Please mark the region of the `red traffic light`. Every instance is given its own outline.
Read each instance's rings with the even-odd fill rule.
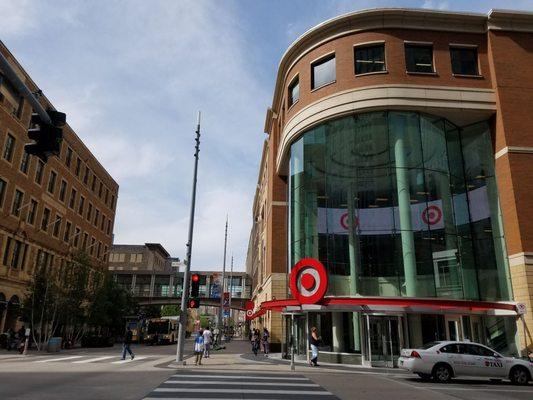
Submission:
[[[192,274],[191,279],[192,282],[198,282],[199,280],[199,275],[197,274]]]

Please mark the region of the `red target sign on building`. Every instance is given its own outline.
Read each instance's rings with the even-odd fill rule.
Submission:
[[[245,304],[246,320],[250,320],[254,313],[254,307],[255,309],[254,302],[250,300],[248,302],[247,300]]]
[[[438,224],[441,221],[442,217],[442,211],[438,206],[434,205],[430,205],[422,211],[421,217],[425,224],[432,225]]]
[[[340,224],[344,229],[348,230],[349,228],[348,214],[347,212],[343,214],[342,215],[340,219]],[[354,227],[357,227],[359,223],[359,220],[357,216],[354,216]]]
[[[327,273],[323,264],[318,260],[311,258],[306,258],[301,260],[292,268],[290,278],[290,287],[292,295],[302,304],[314,304],[319,302],[324,296],[327,290],[328,282]]]

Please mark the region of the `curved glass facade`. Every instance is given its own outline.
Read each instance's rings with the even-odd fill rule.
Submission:
[[[315,257],[323,262],[329,273],[329,295],[344,296],[350,295],[432,297],[480,300],[511,300],[510,287],[494,171],[494,156],[489,125],[484,122],[460,129],[443,119],[413,112],[381,111],[354,115],[326,122],[306,132],[291,146],[289,195],[290,199],[290,266],[304,257]]]

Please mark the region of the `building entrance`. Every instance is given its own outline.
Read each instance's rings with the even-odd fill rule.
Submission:
[[[367,362],[372,366],[379,367],[396,367],[402,345],[401,340],[401,319],[397,316],[381,316],[367,315],[365,319],[367,338],[367,342],[365,358]]]

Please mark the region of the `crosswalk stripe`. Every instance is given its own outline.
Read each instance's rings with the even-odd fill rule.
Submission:
[[[244,398],[241,396],[239,397],[232,397],[230,398],[226,397],[222,398],[218,397],[214,398],[214,397],[209,398],[205,397],[200,398],[198,397],[192,397],[186,398],[182,397],[176,398],[178,397],[146,397],[142,399],[145,400],[177,400],[175,399],[184,400],[237,400],[241,400]],[[246,398],[246,400],[278,400],[280,399],[260,398]]]
[[[119,364],[128,363],[141,360],[148,358],[149,357],[138,356],[140,357],[135,357],[133,360],[131,359],[122,360],[111,362],[111,364]]]
[[[276,382],[246,382],[245,385],[248,386],[287,386],[310,387],[319,387],[319,385],[315,383],[298,383]],[[188,381],[172,380],[168,380],[163,383],[170,384],[190,384],[213,385],[242,385],[242,382],[220,381]]]
[[[69,360],[81,358],[84,356],[70,356],[68,357],[56,358],[52,359],[40,360],[34,362],[41,363],[51,362],[60,361]]]
[[[285,390],[255,389],[215,389],[193,388],[156,388],[153,392],[179,392],[202,393],[221,393],[244,394],[252,393],[255,394],[268,394],[299,395],[303,395],[332,396],[332,393],[325,391],[317,391],[295,390]]]
[[[189,374],[184,374],[180,375],[176,374],[171,377],[190,378],[227,378],[231,379],[252,380],[287,380],[294,381],[292,380],[305,381],[309,381],[309,379],[304,377],[294,377],[262,376],[258,376],[236,375],[225,374],[215,375]]]
[[[117,356],[103,356],[105,357],[92,358],[84,360],[74,361],[72,362],[78,364],[90,363],[104,360],[112,358]]]

